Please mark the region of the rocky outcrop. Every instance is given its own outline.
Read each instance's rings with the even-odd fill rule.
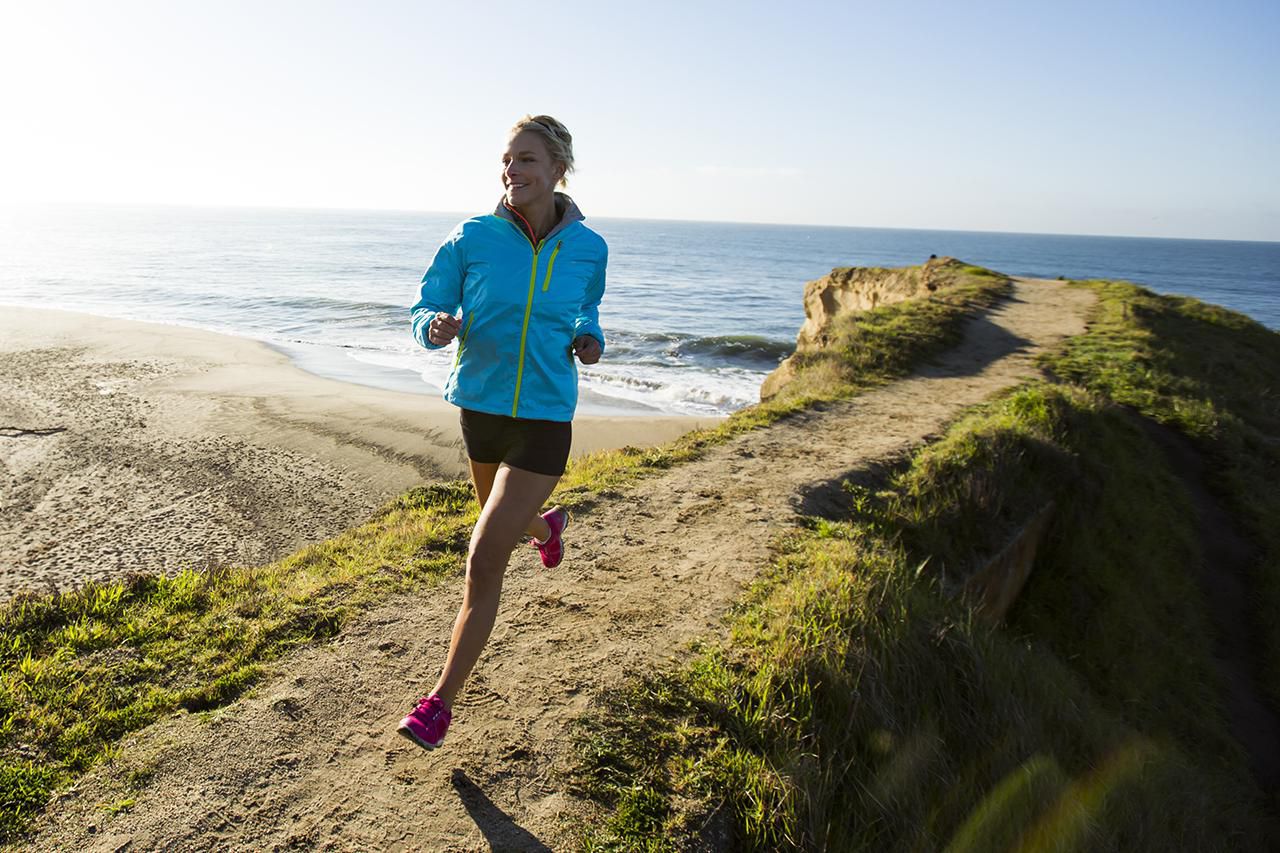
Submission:
[[[964,265],[953,258],[931,257],[924,265],[890,269],[852,267],[835,269],[827,275],[806,284],[804,295],[806,319],[798,335],[796,352],[782,362],[765,380],[761,388],[761,399],[766,400],[775,395],[795,374],[797,357],[805,353],[824,348],[828,342],[828,330],[837,316],[851,312],[858,312],[918,297],[935,290],[946,275]]]
[[[961,594],[973,604],[979,617],[991,624],[999,624],[1016,601],[1032,570],[1038,548],[1052,520],[1055,507],[1050,501],[1039,510],[1010,538],[1002,549],[989,559],[965,581]]]

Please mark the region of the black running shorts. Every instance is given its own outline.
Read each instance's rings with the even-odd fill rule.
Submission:
[[[571,423],[554,421],[517,418],[462,409],[460,418],[464,443],[469,459],[479,463],[505,463],[512,467],[550,476],[563,475],[570,450],[572,434]]]

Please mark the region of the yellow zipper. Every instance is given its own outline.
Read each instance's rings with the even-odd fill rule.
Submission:
[[[521,386],[525,351],[528,327],[535,290],[538,259],[544,241],[538,244],[534,249],[528,296],[521,334],[516,383],[511,417],[516,417]]]
[[[455,357],[454,367],[456,368],[459,363],[468,336],[469,330],[474,319],[474,313],[467,317],[467,321],[459,340],[459,345]]]
[[[549,260],[548,266],[542,287],[542,292],[547,292],[548,290],[556,257],[562,246],[562,241],[558,241],[556,246]]]

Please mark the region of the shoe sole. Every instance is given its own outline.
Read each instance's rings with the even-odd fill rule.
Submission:
[[[568,510],[563,510],[564,516],[564,523],[560,531],[559,536],[561,540],[561,552],[560,559],[553,566],[544,566],[547,570],[556,568],[562,563],[566,550],[563,540],[563,535],[570,525],[571,516]]]
[[[570,525],[571,516],[568,510],[562,508],[564,515],[564,523],[560,531],[560,538],[563,539],[563,535]],[[545,570],[557,568],[563,561],[564,555],[566,550],[562,540],[561,547],[561,558],[553,565],[549,566],[544,563],[543,566]],[[531,544],[536,548],[538,547],[536,540],[531,540]]]
[[[399,734],[405,737],[422,748],[429,751],[439,748],[443,742],[443,738],[439,741],[433,744],[420,738],[416,735],[407,727],[402,726],[397,729]]]

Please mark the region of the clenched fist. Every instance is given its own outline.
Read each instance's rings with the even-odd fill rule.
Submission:
[[[573,352],[582,364],[589,365],[597,363],[602,356],[602,347],[595,337],[588,335],[582,335],[573,340]]]
[[[460,318],[441,312],[437,312],[430,322],[428,330],[428,338],[431,343],[439,346],[443,346],[451,342],[458,333],[461,323]]]

